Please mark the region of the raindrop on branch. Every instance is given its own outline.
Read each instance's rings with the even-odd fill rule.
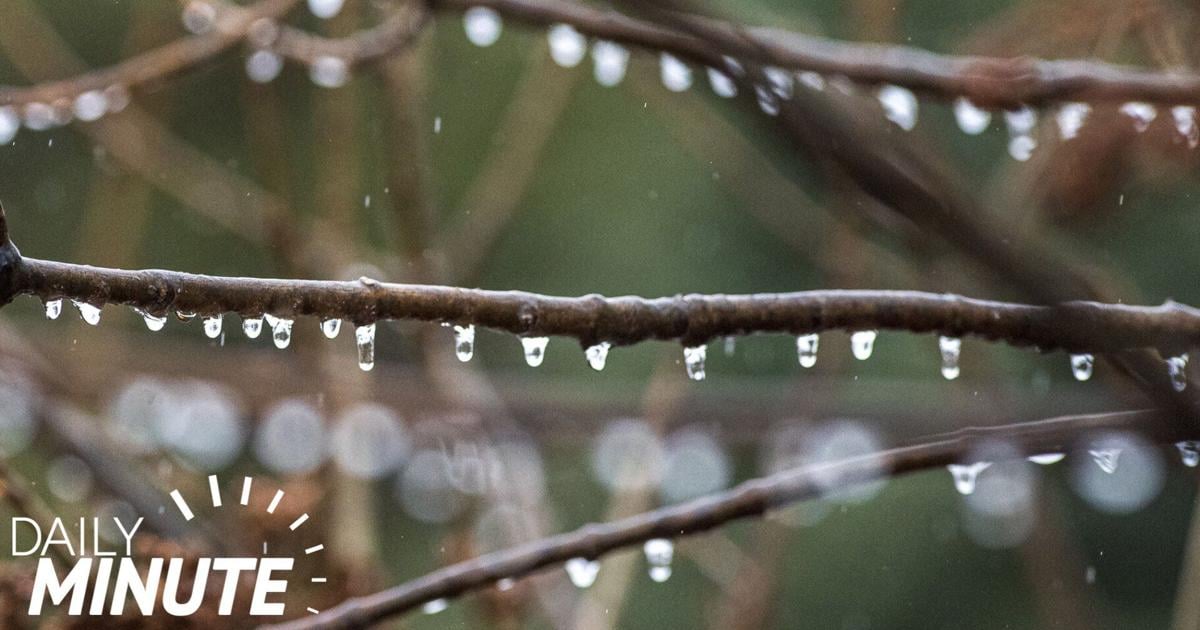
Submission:
[[[1196,110],[1194,106],[1176,106],[1171,108],[1172,117],[1177,131],[1182,137],[1186,139],[1188,147],[1193,149],[1200,145],[1200,129],[1197,125],[1195,117]]]
[[[286,349],[290,343],[292,335],[293,321],[289,319],[277,318],[272,324],[272,336],[274,344],[278,349]]]
[[[24,125],[29,129],[35,131],[43,131],[55,126],[55,116],[53,108],[49,105],[37,102],[25,104],[24,113]]]
[[[767,79],[775,95],[784,100],[790,100],[794,92],[794,81],[790,73],[782,68],[771,66],[763,68],[763,72]]]
[[[1073,139],[1077,136],[1091,111],[1091,105],[1084,103],[1066,103],[1060,107],[1056,116],[1056,122],[1059,129],[1060,137],[1064,141]]]
[[[1187,384],[1187,375],[1186,371],[1188,360],[1188,355],[1184,354],[1177,357],[1172,357],[1167,359],[1168,373],[1174,390],[1178,392],[1185,391]]]
[[[1081,382],[1089,380],[1092,376],[1094,364],[1094,357],[1090,354],[1071,354],[1070,359],[1071,368],[1075,379]]]
[[[344,4],[344,0],[308,0],[307,4],[310,11],[314,16],[323,19],[330,19],[337,15],[342,9]]]
[[[610,41],[598,40],[593,44],[591,52],[594,65],[594,77],[597,83],[605,87],[612,87],[617,85],[622,81],[626,74],[630,53],[625,47]]]
[[[263,317],[248,317],[243,319],[243,331],[247,338],[254,339],[258,338],[261,333],[263,326]]]
[[[975,106],[971,101],[964,97],[959,97],[954,104],[954,115],[960,130],[969,135],[978,135],[985,131],[990,124],[992,116],[990,112]]]
[[[526,363],[531,367],[538,367],[543,363],[545,356],[545,352],[549,339],[548,337],[522,337],[520,340],[523,348],[524,356]]]
[[[547,36],[551,57],[556,64],[565,68],[571,68],[577,66],[583,59],[587,50],[587,39],[573,27],[567,24],[555,24],[548,29]]]
[[[63,300],[59,297],[54,299],[46,300],[44,304],[45,308],[45,314],[47,319],[54,320],[60,316],[62,309]]]
[[[1008,151],[1011,157],[1018,161],[1026,161],[1032,156],[1032,152],[1037,146],[1036,140],[1031,136],[1037,121],[1037,112],[1028,106],[1024,105],[1017,110],[1005,110],[1004,115],[1010,138],[1008,145]]]
[[[489,47],[498,41],[502,30],[502,21],[500,15],[494,10],[488,7],[472,7],[465,11],[463,17],[464,30],[469,41],[478,47]]]
[[[101,308],[88,303],[72,299],[72,303],[74,304],[83,320],[88,324],[93,326],[98,325],[101,315]]]
[[[726,74],[718,70],[708,67],[706,72],[711,88],[716,95],[723,98],[731,98],[737,95],[737,87],[735,82]]]
[[[309,76],[313,83],[320,87],[333,89],[344,86],[349,79],[349,66],[345,60],[337,57],[325,55],[315,59],[309,69]]]
[[[454,347],[456,356],[460,362],[469,362],[474,355],[475,331],[475,327],[472,323],[465,326],[454,325]]]
[[[199,0],[193,0],[187,4],[183,10],[181,20],[185,29],[191,33],[199,35],[207,32],[212,29],[216,19],[216,10],[210,3]]]
[[[1054,452],[1052,453],[1045,453],[1028,456],[1026,460],[1039,465],[1049,465],[1057,463],[1061,461],[1066,457],[1065,453],[1059,452]]]
[[[158,316],[142,310],[134,308],[135,312],[142,316],[146,326],[150,331],[155,332],[160,331],[164,328],[167,318],[166,316]]]
[[[283,59],[279,54],[269,50],[257,50],[247,57],[245,63],[245,70],[248,77],[252,82],[263,84],[268,83],[276,78],[282,70],[284,63]]]
[[[964,465],[952,464],[947,466],[948,471],[951,473],[956,490],[963,495],[969,495],[974,492],[979,474],[991,466],[991,462],[978,462],[968,465]]]
[[[686,369],[688,377],[694,381],[701,381],[705,379],[706,375],[705,371],[706,349],[706,345],[698,345],[700,346],[685,347],[683,351]]]
[[[825,87],[825,80],[823,76],[815,72],[809,71],[805,71],[798,73],[797,77],[800,83],[813,90],[818,91],[823,91]]]
[[[1195,468],[1200,462],[1200,441],[1180,441],[1175,444],[1180,453],[1182,462],[1186,467]]]
[[[601,342],[585,349],[585,356],[590,366],[597,371],[602,371],[605,367],[608,354],[612,344],[608,342]]]
[[[580,557],[567,560],[565,564],[565,568],[569,578],[574,585],[579,588],[588,588],[594,583],[597,577],[600,566],[599,562]]]
[[[756,100],[761,111],[770,116],[777,116],[780,111],[780,106],[777,95],[767,88],[761,85],[755,85],[754,89]]]
[[[422,612],[427,615],[434,615],[443,612],[448,608],[448,600],[444,598],[440,598],[427,602],[422,605]]]
[[[670,539],[656,538],[645,541],[643,549],[649,568],[649,575],[652,580],[659,583],[666,582],[672,574],[672,564],[674,553],[674,544]]]
[[[852,353],[855,358],[859,360],[865,360],[869,359],[873,352],[873,348],[877,335],[877,331],[856,331],[851,334],[851,341]]]
[[[0,106],[0,145],[6,145],[14,139],[20,127],[20,117],[14,108],[10,106]]]
[[[355,331],[358,359],[358,364],[361,370],[366,371],[372,370],[374,366],[376,323],[369,324],[357,327]]]
[[[221,335],[223,320],[223,314],[217,314],[212,316],[207,316],[203,318],[203,327],[206,338],[215,339]]]
[[[73,110],[76,117],[80,120],[86,122],[96,121],[100,118],[107,112],[108,106],[107,98],[101,90],[89,90],[80,94],[74,99],[73,106]]]
[[[660,57],[660,73],[662,84],[671,92],[682,92],[688,90],[692,83],[692,71],[686,64],[674,56],[663,52]]]
[[[342,320],[338,318],[330,318],[322,321],[320,325],[323,335],[329,339],[333,339],[337,337],[340,331]]]
[[[1120,113],[1132,119],[1134,124],[1135,131],[1140,133],[1146,131],[1157,116],[1157,111],[1154,106],[1148,103],[1138,102],[1129,102],[1122,105],[1119,109]]]
[[[912,130],[917,122],[918,108],[918,102],[916,96],[908,89],[894,85],[883,85],[877,93],[877,98],[884,110],[886,117],[891,121],[906,131]]]
[[[955,380],[960,374],[959,362],[961,351],[961,339],[943,336],[939,337],[939,349],[942,361],[941,372],[944,378],[948,380]]]
[[[799,364],[803,367],[810,368],[816,365],[819,341],[819,335],[815,333],[798,336],[796,340],[798,358]]]

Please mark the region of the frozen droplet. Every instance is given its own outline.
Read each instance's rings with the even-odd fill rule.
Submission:
[[[218,313],[219,314],[203,317],[203,325],[204,333],[209,339],[214,339],[220,336],[221,334],[223,322],[223,315]]]
[[[966,465],[952,464],[947,466],[948,471],[951,473],[956,490],[963,495],[969,495],[974,492],[979,474],[991,466],[991,462],[977,462],[972,464]]]
[[[443,612],[448,608],[448,600],[444,598],[440,598],[427,602],[422,605],[422,612],[427,615],[434,615]]]
[[[1200,462],[1200,441],[1189,441],[1176,442],[1176,446],[1180,453],[1182,462],[1186,467],[1195,468]]]
[[[500,16],[494,9],[487,7],[472,7],[465,11],[463,17],[464,30],[469,41],[478,47],[487,47],[493,45],[499,39],[502,29],[502,21]]]
[[[960,97],[954,101],[954,114],[960,130],[969,135],[978,135],[985,131],[990,124],[992,116],[990,112],[975,106],[971,101],[964,97]]]
[[[618,85],[624,78],[627,70],[630,53],[625,47],[613,42],[605,40],[597,40],[592,47],[591,54],[594,65],[594,75],[596,82],[605,87],[612,87]]]
[[[320,325],[322,332],[326,338],[333,339],[337,337],[340,331],[342,321],[338,318],[330,318],[322,321]]]
[[[731,98],[737,95],[737,86],[730,76],[719,70],[709,67],[706,72],[711,88],[716,95],[725,98]]]
[[[145,324],[150,331],[155,332],[160,331],[164,328],[167,318],[165,315],[159,316],[139,309],[135,309],[143,318]]]
[[[470,361],[474,354],[475,329],[474,325],[470,324],[464,326],[454,325],[454,335],[455,353],[458,360],[465,362]]]
[[[1093,373],[1094,359],[1093,355],[1089,354],[1071,354],[1070,359],[1071,368],[1075,379],[1082,382],[1090,379]]]
[[[692,71],[687,65],[676,57],[667,53],[661,53],[660,60],[660,73],[662,84],[671,92],[682,92],[688,90],[692,83]]]
[[[819,335],[815,333],[805,335],[801,335],[797,337],[796,341],[799,364],[803,367],[808,368],[815,366],[817,359],[819,340]]]
[[[46,300],[44,304],[46,317],[51,320],[55,320],[60,316],[62,309],[62,304],[63,302],[61,298],[56,298],[54,299]]]
[[[653,581],[661,583],[667,581],[673,572],[671,566],[674,554],[674,544],[670,539],[656,538],[645,541],[643,549],[649,568],[649,575]]]
[[[815,72],[809,71],[805,71],[798,73],[797,78],[801,84],[815,91],[823,91],[825,87],[825,80],[823,76]]]
[[[869,359],[873,352],[873,347],[877,336],[877,331],[857,331],[851,334],[852,355],[859,360],[865,360]]]
[[[598,561],[578,557],[567,560],[565,564],[566,571],[572,583],[579,588],[588,588],[595,582],[600,566]]]
[[[777,116],[780,111],[780,106],[777,95],[773,91],[762,85],[755,85],[754,89],[756,100],[760,109],[769,116]]]
[[[889,84],[881,87],[878,91],[876,96],[882,106],[887,118],[906,131],[912,130],[917,122],[918,110],[918,101],[915,95],[906,88]]]
[[[255,83],[265,84],[275,79],[281,73],[284,63],[282,56],[271,50],[262,49],[251,53],[245,60],[245,70],[248,78]]]
[[[569,24],[555,24],[548,29],[547,36],[551,57],[555,63],[562,67],[569,68],[577,66],[583,59],[587,50],[587,42],[585,37]]]
[[[705,379],[706,345],[698,345],[700,346],[685,347],[683,351],[686,369],[688,377],[694,381],[701,381]]]
[[[1088,103],[1076,103],[1063,104],[1057,112],[1056,121],[1061,139],[1065,141],[1076,138],[1091,111],[1091,107]]]
[[[369,371],[373,369],[375,358],[375,343],[376,323],[370,323],[370,324],[359,326],[355,329],[355,334],[358,356],[358,366],[364,371]]]
[[[522,337],[520,340],[523,348],[525,360],[530,367],[538,367],[543,363],[545,356],[545,352],[549,339],[548,337]]]
[[[73,103],[73,110],[76,117],[80,120],[85,122],[89,122],[97,120],[107,113],[108,107],[107,98],[101,90],[88,90],[76,96]]]
[[[243,331],[246,336],[251,339],[257,338],[261,333],[263,325],[263,318],[259,317],[247,317],[243,319]]]
[[[210,3],[200,0],[194,0],[186,4],[182,13],[181,20],[185,29],[194,34],[203,34],[212,29],[216,19],[216,10]]]
[[[1104,448],[1100,449],[1094,449],[1088,451],[1091,456],[1100,469],[1106,473],[1111,474],[1117,470],[1119,462],[1119,458],[1122,452],[1120,448]]]
[[[349,67],[346,61],[341,58],[327,55],[323,55],[315,59],[309,69],[309,75],[312,82],[319,87],[330,88],[338,88],[344,86],[349,78]]]
[[[274,344],[278,349],[283,349],[287,348],[291,340],[293,324],[293,320],[287,319],[279,318],[272,324],[272,336]]]
[[[941,372],[944,378],[948,380],[954,380],[959,376],[960,372],[959,361],[961,350],[961,339],[951,337],[941,336],[939,339],[939,349],[942,361]]]
[[[1031,462],[1040,465],[1049,465],[1057,463],[1061,461],[1066,457],[1065,453],[1059,452],[1053,452],[1049,453],[1044,453],[1028,456],[1026,459]]]
[[[55,125],[55,115],[54,110],[51,106],[44,103],[36,102],[25,104],[23,123],[29,129],[35,131],[43,131],[49,129]]]
[[[585,349],[585,357],[589,364],[594,370],[599,371],[604,370],[608,354],[612,344],[608,342],[600,342],[600,343],[590,346]]]
[[[14,139],[20,127],[20,117],[15,109],[11,106],[0,106],[0,145],[6,145]]]
[[[101,315],[101,308],[93,305],[89,303],[72,299],[72,302],[77,309],[81,317],[87,324],[95,326],[99,323]]]
[[[1188,147],[1193,149],[1200,145],[1200,131],[1195,118],[1196,108],[1192,106],[1187,106],[1180,105],[1171,108],[1171,113],[1177,132],[1187,141]]]
[[[1028,161],[1032,156],[1033,151],[1037,145],[1036,141],[1032,136],[1026,135],[1021,135],[1010,139],[1008,145],[1008,152],[1011,157],[1016,160],[1022,162]]]
[[[1139,132],[1143,132],[1147,130],[1157,115],[1157,111],[1155,107],[1149,103],[1139,102],[1129,102],[1121,105],[1119,109],[1120,113],[1132,119],[1135,131]]]
[[[344,4],[344,0],[308,0],[307,4],[310,11],[316,17],[323,19],[329,19],[337,15],[341,10]]]
[[[1188,361],[1188,355],[1184,354],[1177,357],[1172,357],[1167,359],[1168,371],[1172,385],[1175,391],[1182,392],[1187,387],[1187,376],[1186,369]]]

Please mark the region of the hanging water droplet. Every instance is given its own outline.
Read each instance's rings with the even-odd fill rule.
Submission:
[[[376,323],[372,323],[362,326],[358,326],[355,330],[358,358],[358,364],[361,370],[366,371],[372,370],[374,366]]]
[[[705,379],[706,345],[698,345],[700,346],[685,347],[683,351],[686,369],[688,377],[694,381],[701,381]]]
[[[434,615],[445,611],[448,607],[448,600],[444,598],[438,598],[440,599],[432,600],[422,605],[422,612],[427,615]]]
[[[148,329],[153,332],[161,331],[164,328],[167,318],[166,316],[157,316],[148,312],[135,308],[134,311],[141,315]]]
[[[1131,118],[1133,120],[1135,131],[1139,132],[1143,132],[1147,130],[1157,115],[1157,111],[1155,107],[1149,103],[1139,102],[1130,102],[1122,104],[1119,109],[1120,113]]]
[[[667,53],[661,53],[660,60],[660,73],[662,84],[671,92],[682,92],[689,89],[692,83],[692,71],[686,64],[674,56]]]
[[[882,106],[886,117],[904,130],[909,131],[913,129],[917,121],[918,111],[918,101],[915,95],[906,88],[889,84],[881,87],[877,93],[877,99]]]
[[[310,11],[316,17],[323,19],[329,19],[337,15],[341,10],[344,4],[344,0],[308,0],[307,4]]]
[[[1186,139],[1188,147],[1193,149],[1200,145],[1200,129],[1197,125],[1195,117],[1196,110],[1194,106],[1176,106],[1171,108],[1172,117],[1177,131],[1182,137]]]
[[[108,107],[107,98],[102,90],[88,90],[76,96],[73,103],[73,110],[76,118],[85,122],[89,122],[97,120],[103,116],[107,111]]]
[[[857,331],[851,334],[851,341],[852,353],[855,358],[859,360],[865,360],[869,359],[873,352],[873,348],[877,335],[877,331]]]
[[[939,349],[942,361],[941,372],[944,378],[948,380],[954,380],[960,375],[959,361],[961,350],[961,339],[942,336],[939,339]]]
[[[978,462],[968,465],[952,464],[947,466],[948,471],[951,473],[956,490],[963,495],[969,495],[974,492],[979,474],[991,466],[991,462]]]
[[[1088,451],[1097,465],[1106,473],[1113,474],[1117,469],[1121,453],[1121,449],[1115,448],[1108,448],[1104,449],[1097,449]]]
[[[338,57],[324,55],[315,59],[309,69],[309,77],[314,84],[320,87],[333,89],[344,86],[350,78],[349,66],[345,60]]]
[[[276,78],[282,70],[284,63],[282,56],[273,51],[264,49],[253,52],[245,60],[245,72],[251,81],[262,84],[268,83]]]
[[[293,320],[280,318],[277,318],[272,325],[272,334],[274,345],[279,349],[283,349],[287,348],[291,340],[293,324]]]
[[[1028,456],[1026,459],[1031,462],[1040,465],[1049,465],[1057,463],[1061,461],[1066,457],[1065,453],[1059,452],[1055,452],[1051,453],[1045,453]]]
[[[777,97],[774,92],[761,85],[755,85],[754,88],[756,100],[760,109],[769,116],[777,116],[780,111],[780,105]]]
[[[1091,106],[1086,103],[1066,103],[1060,107],[1056,116],[1056,121],[1061,139],[1065,141],[1076,138],[1091,111]]]
[[[798,336],[796,340],[798,359],[800,365],[805,368],[810,368],[816,365],[819,341],[819,335],[815,333]]]
[[[14,107],[10,106],[0,106],[0,145],[6,145],[14,139],[20,127],[20,117]]]
[[[216,17],[216,10],[210,3],[199,0],[193,0],[187,4],[183,10],[181,18],[182,23],[186,30],[197,35],[208,32],[214,24]]]
[[[965,97],[960,97],[954,101],[954,114],[960,130],[969,135],[978,135],[985,131],[990,124],[992,116],[991,112],[977,107]]]
[[[1186,467],[1194,468],[1200,465],[1200,441],[1189,441],[1176,442],[1176,446],[1180,453],[1182,462]]]
[[[724,354],[728,357],[734,355],[736,351],[736,337],[729,336],[724,338],[723,345]]]
[[[243,319],[243,331],[247,338],[254,339],[259,337],[263,326],[263,318],[259,317],[248,317]]]
[[[188,322],[195,318],[196,314],[194,312],[176,311],[176,316],[179,321],[184,322]]]
[[[35,131],[43,131],[51,128],[54,124],[54,109],[45,103],[33,102],[25,105],[23,112],[23,122],[26,128]]]
[[[659,583],[667,581],[672,573],[672,564],[674,552],[674,544],[671,540],[660,538],[646,540],[643,546],[644,553],[649,567],[649,574],[652,580]]]
[[[595,582],[600,566],[599,562],[580,557],[567,560],[565,564],[565,568],[571,582],[578,588],[588,588]]]
[[[711,88],[716,95],[723,98],[731,98],[737,95],[737,87],[735,82],[725,73],[710,67],[707,67],[706,72]]]
[[[326,338],[333,339],[337,337],[340,331],[342,320],[338,318],[330,318],[322,321],[320,325],[322,332]]]
[[[623,79],[626,74],[630,53],[626,48],[614,42],[603,40],[598,40],[593,44],[591,54],[594,65],[594,77],[598,84],[607,87],[617,86]]]
[[[46,318],[52,320],[57,319],[61,314],[63,302],[61,298],[56,298],[54,299],[46,300],[44,304]]]
[[[597,371],[602,371],[605,367],[608,354],[612,344],[608,342],[601,342],[585,349],[585,357],[591,367]]]
[[[77,309],[81,317],[87,324],[95,326],[99,323],[101,315],[101,308],[88,303],[72,299],[72,302]]]
[[[803,71],[798,74],[797,77],[800,83],[813,90],[818,91],[823,91],[825,87],[825,80],[823,76],[815,72],[809,71]]]
[[[548,337],[522,337],[520,340],[522,345],[526,363],[531,367],[538,367],[543,363],[545,356],[545,352],[549,339]]]
[[[1183,392],[1187,385],[1187,378],[1186,369],[1188,361],[1188,354],[1184,354],[1177,357],[1172,357],[1167,359],[1168,371],[1172,385],[1175,391]]]
[[[763,68],[763,72],[767,79],[773,93],[779,98],[785,100],[791,99],[793,95],[794,85],[794,81],[790,72],[782,68],[771,66]]]
[[[1008,144],[1008,152],[1011,157],[1016,160],[1022,162],[1028,161],[1032,156],[1033,151],[1037,145],[1036,141],[1032,136],[1026,135],[1011,138]]]
[[[475,333],[475,326],[470,324],[466,326],[454,326],[454,334],[455,352],[458,359],[463,362],[470,361],[473,356],[474,351]]]
[[[1070,359],[1071,368],[1075,379],[1082,382],[1090,379],[1093,373],[1094,359],[1093,355],[1089,354],[1071,354]]]
[[[1037,121],[1037,112],[1029,107],[1024,105],[1015,110],[1005,110],[1004,116],[1010,139],[1008,145],[1008,152],[1013,159],[1020,161],[1028,161],[1037,145],[1036,140],[1031,136]]]
[[[547,36],[551,57],[555,63],[562,67],[569,68],[577,66],[585,56],[587,49],[586,38],[569,24],[555,24],[548,29]]]
[[[217,315],[207,316],[203,319],[203,329],[207,338],[214,339],[220,336],[221,334],[223,323],[223,314],[215,314]]]
[[[463,15],[464,30],[469,41],[478,47],[489,47],[498,41],[502,30],[502,18],[494,9],[487,7],[473,7],[466,10]]]

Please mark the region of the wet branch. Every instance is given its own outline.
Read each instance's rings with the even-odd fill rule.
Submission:
[[[840,461],[810,465],[742,483],[731,490],[613,522],[587,525],[578,530],[455,564],[379,593],[348,600],[318,615],[270,627],[279,630],[364,628],[437,599],[454,597],[492,585],[500,579],[521,577],[577,557],[594,559],[619,549],[635,546],[653,538],[674,538],[701,533],[740,519],[762,516],[770,510],[860,483],[963,461],[976,449],[989,441],[1002,440],[1026,454],[1067,451],[1090,432],[1106,429],[1138,431],[1157,441],[1169,441],[1184,437],[1165,414],[1146,410],[1106,414],[1064,417],[1012,425],[969,428],[928,438],[916,444]]]

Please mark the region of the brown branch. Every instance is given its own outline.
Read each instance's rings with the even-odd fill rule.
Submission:
[[[618,549],[634,546],[652,538],[674,538],[698,534],[736,520],[759,516],[784,504],[817,497],[833,488],[842,488],[884,477],[943,466],[961,461],[982,444],[999,438],[1028,454],[1066,450],[1088,433],[1100,429],[1141,431],[1156,440],[1167,441],[1183,438],[1178,428],[1171,428],[1169,416],[1148,410],[1084,416],[1070,416],[1020,424],[983,428],[967,428],[907,446],[840,461],[807,466],[744,482],[735,488],[675,506],[664,508],[610,523],[588,525],[578,530],[453,565],[376,594],[351,599],[321,614],[269,627],[279,630],[362,628],[411,610],[428,601],[458,596],[487,586],[503,578],[517,578],[576,557],[594,559]]]

